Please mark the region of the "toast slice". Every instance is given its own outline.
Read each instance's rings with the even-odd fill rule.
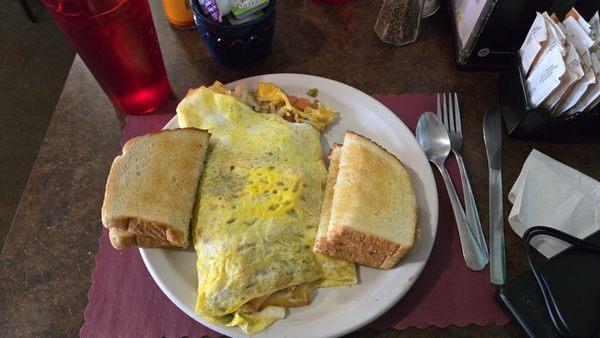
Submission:
[[[205,159],[210,135],[207,131],[194,128],[165,130],[129,140],[124,146],[122,155],[115,158],[108,177],[102,209],[102,222],[105,227],[121,231],[111,231],[111,243],[117,248],[137,246],[176,246],[184,248],[189,245],[189,225],[199,182]]]
[[[321,236],[316,239],[314,250],[338,258],[377,268],[388,269],[393,267],[414,245],[416,231],[417,213],[416,199],[408,173],[399,160],[376,143],[361,135],[348,131],[345,136],[344,142],[339,152],[338,171],[335,175],[335,148],[332,158],[328,180],[335,179],[330,205],[329,219],[327,222],[327,212],[322,212],[321,224],[327,224],[326,240]],[[327,206],[327,185],[324,205]]]

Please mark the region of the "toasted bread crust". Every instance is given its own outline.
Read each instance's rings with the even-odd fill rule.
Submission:
[[[315,245],[312,251],[318,252],[317,246],[317,242],[322,239],[326,242],[327,233],[330,220],[331,210],[331,206],[333,195],[334,185],[337,179],[337,175],[339,170],[339,155],[341,145],[334,143],[334,147],[330,150],[329,157],[330,162],[324,194],[318,227]]]
[[[123,147],[123,153],[127,152],[138,140],[145,138],[150,135],[156,135],[166,133],[176,132],[182,130],[204,133],[211,135],[209,130],[192,127],[186,127],[184,128],[164,129],[156,131],[152,131],[144,135],[137,136],[128,140]]]
[[[137,243],[154,242],[164,242],[165,244],[160,246],[177,246],[185,249],[188,245],[188,239],[183,231],[172,227],[167,224],[163,224],[144,220],[140,218],[127,217],[109,218],[107,226],[105,223],[105,227],[110,228],[118,228],[134,235],[138,238]],[[147,240],[139,240],[139,238],[144,238]]]
[[[402,246],[376,236],[371,235],[349,228],[343,228],[332,231],[334,239],[331,241],[325,238],[317,238],[313,250],[316,252],[340,259],[382,269],[392,269],[412,248],[412,246]],[[380,251],[368,250],[372,248],[384,248],[388,251]]]
[[[171,243],[150,237],[137,235],[126,231],[114,228],[110,228],[109,231],[109,238],[113,247],[118,249],[122,249],[138,247],[159,248],[166,247],[174,247]]]
[[[145,221],[141,219],[131,219],[129,222],[129,231],[137,235],[142,235],[146,237],[150,237],[169,242],[176,246],[186,248],[188,243],[188,239],[183,231],[169,226],[171,225]]]
[[[382,269],[391,269],[413,246],[402,246],[385,239],[347,227],[339,227],[329,232],[327,242],[320,245],[328,254],[337,258],[348,260],[361,264]]]
[[[333,243],[328,241],[327,238],[317,238],[315,242],[315,244],[313,248],[313,252],[318,253],[326,254],[326,255],[345,260],[348,260],[336,251],[336,247]]]

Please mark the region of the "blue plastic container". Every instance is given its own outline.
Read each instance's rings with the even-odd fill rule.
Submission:
[[[265,57],[270,52],[275,26],[275,10],[276,0],[271,0],[268,7],[263,10],[265,13],[261,18],[242,24],[234,26],[226,23],[220,23],[207,18],[201,11],[197,0],[192,0],[192,6],[194,13],[194,18],[199,34],[204,41],[213,57],[225,65],[234,67],[248,65],[253,63]]]

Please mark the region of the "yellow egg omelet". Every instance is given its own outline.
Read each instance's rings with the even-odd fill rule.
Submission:
[[[213,322],[229,326],[240,326],[248,335],[262,330],[276,320],[285,317],[285,307],[308,305],[316,287],[356,284],[355,264],[312,253],[327,175],[322,156],[319,131],[307,123],[290,123],[278,115],[257,113],[232,96],[201,87],[190,91],[177,108],[179,126],[208,129],[211,135],[205,168],[200,181],[199,195],[192,223],[194,247],[197,253],[198,287],[196,313]]]

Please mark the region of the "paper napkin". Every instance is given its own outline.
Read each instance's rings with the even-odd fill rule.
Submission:
[[[513,206],[508,219],[513,230],[521,237],[527,229],[533,226],[546,226],[554,228],[580,238],[585,238],[600,229],[600,182],[593,179],[566,165],[559,162],[534,149],[525,162],[521,172],[510,192],[508,197]],[[540,253],[549,258],[566,249],[569,245],[559,240],[545,236],[536,236],[531,243]]]

